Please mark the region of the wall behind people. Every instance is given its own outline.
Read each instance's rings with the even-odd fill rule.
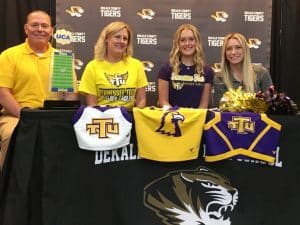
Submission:
[[[231,0],[225,2],[221,0],[202,0],[200,5],[199,1],[191,0],[169,4],[171,1],[162,1],[158,4],[139,0],[133,0],[129,3],[118,0],[104,0],[100,2],[95,0],[85,1],[70,1],[56,0],[56,20],[58,25],[64,24],[69,26],[69,28],[63,29],[58,29],[55,38],[57,42],[75,44],[76,58],[79,79],[86,64],[93,56],[93,47],[98,36],[99,31],[107,24],[112,21],[118,20],[122,20],[131,25],[134,31],[135,56],[144,62],[145,68],[150,84],[148,88],[148,104],[156,104],[157,97],[156,76],[160,65],[167,60],[173,38],[173,34],[178,26],[184,23],[193,23],[200,31],[204,50],[208,64],[212,66],[215,71],[218,71],[220,67],[220,49],[225,35],[230,32],[239,32],[244,34],[247,38],[248,43],[251,48],[254,61],[252,62],[262,64],[268,68],[270,67],[271,16],[272,14],[272,0],[255,1],[245,0]]]
[[[300,67],[298,62],[300,51],[300,43],[297,39],[300,35],[300,30],[296,28],[300,22],[300,2],[292,0],[272,0],[272,8],[273,6],[272,15],[271,48],[270,63],[270,71],[275,85],[280,91],[284,91],[296,101],[299,106],[300,104],[300,94],[298,86],[300,85]],[[0,39],[0,52],[6,48],[18,43],[20,43],[24,40],[23,27],[25,20],[25,15],[33,9],[43,9],[48,12],[49,12],[55,22],[56,0],[0,0],[0,28],[1,32]],[[95,22],[103,20],[100,16]],[[201,8],[207,9],[203,5],[202,3]],[[164,51],[168,51],[170,49],[164,49]],[[252,1],[256,3],[261,1]],[[159,3],[157,7],[161,7]],[[92,46],[90,46],[92,54]],[[166,4],[171,2],[166,1]]]

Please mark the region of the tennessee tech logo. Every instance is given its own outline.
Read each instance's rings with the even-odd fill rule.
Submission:
[[[230,215],[238,201],[238,190],[232,186],[227,178],[205,167],[201,167],[195,170],[190,170],[174,171],[169,173],[165,176],[158,179],[147,185],[144,189],[144,205],[155,212],[156,215],[161,219],[163,224],[170,225],[222,225],[230,225],[231,223]]]
[[[251,117],[247,117],[233,116],[231,121],[228,121],[227,124],[229,129],[233,131],[235,131],[239,134],[246,134],[250,132],[253,133],[255,132],[255,122],[253,122],[251,121]]]
[[[249,47],[249,48],[253,48],[258,49],[262,42],[257,38],[249,38],[247,43]]]
[[[180,137],[181,135],[181,130],[179,125],[179,121],[183,122],[185,119],[183,115],[176,111],[168,111],[164,113],[161,119],[160,127],[155,131],[158,132],[159,132],[168,136]]]
[[[153,19],[155,15],[155,11],[151,10],[153,9],[145,8],[147,9],[143,9],[139,12],[136,14],[139,15],[142,19],[146,19],[151,20]]]
[[[215,21],[220,22],[226,22],[226,21],[229,16],[225,11],[216,11],[215,13],[211,15],[211,19],[212,17]]]
[[[96,119],[92,119],[92,123],[88,124],[86,124],[86,130],[90,135],[97,134],[98,134],[98,138],[106,138],[110,137],[107,135],[112,134],[119,134],[119,124],[114,122],[113,118],[94,118]]]
[[[114,86],[119,87],[122,85],[125,85],[128,77],[128,72],[127,72],[123,74],[116,74],[112,75],[105,73],[106,80],[107,79],[110,83],[110,84]]]
[[[80,6],[71,6],[70,9],[66,9],[65,12],[68,13],[73,17],[75,16],[76,17],[81,17],[84,12],[84,9]]]

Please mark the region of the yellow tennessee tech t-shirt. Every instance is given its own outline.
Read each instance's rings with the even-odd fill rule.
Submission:
[[[94,95],[98,97],[98,105],[123,106],[130,109],[135,105],[135,97],[137,88],[144,87],[148,85],[146,75],[142,63],[138,60],[129,56],[127,59],[116,63],[112,63],[105,61],[93,60],[87,64],[80,83],[79,88],[79,92]]]

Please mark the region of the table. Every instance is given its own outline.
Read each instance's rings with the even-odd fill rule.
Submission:
[[[176,208],[180,215],[189,214],[189,224],[197,224],[192,221],[199,221],[199,215],[190,212],[184,207],[184,203],[191,204],[192,208],[199,210],[199,205],[195,199],[200,199],[202,206],[211,205],[205,215],[210,217],[200,219],[206,223],[216,221],[212,224],[263,225],[296,224],[299,219],[300,185],[299,177],[300,171],[300,154],[299,150],[300,142],[300,116],[271,116],[282,125],[279,156],[275,165],[271,166],[258,161],[246,162],[227,160],[211,163],[204,162],[201,149],[198,159],[184,162],[164,163],[141,159],[137,158],[137,147],[135,135],[133,130],[131,145],[111,152],[96,153],[79,149],[75,137],[71,121],[73,115],[76,111],[70,110],[51,111],[39,110],[24,110],[17,128],[13,136],[9,151],[8,160],[2,177],[0,192],[0,225],[94,225],[98,224],[113,225],[121,225],[185,224],[176,222],[179,216],[165,209],[170,208]],[[233,199],[237,201],[232,212],[222,215],[225,209],[212,194],[203,192],[213,189],[217,193],[233,193],[238,190],[238,199]],[[189,182],[193,178],[200,179],[200,182]],[[217,183],[212,185],[212,179]],[[213,206],[212,201],[218,202]]]

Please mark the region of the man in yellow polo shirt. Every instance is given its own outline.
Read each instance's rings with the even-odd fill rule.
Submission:
[[[32,12],[27,15],[26,22],[24,29],[27,37],[24,43],[12,47],[2,52],[0,56],[0,104],[3,107],[0,118],[0,138],[1,142],[0,157],[0,171],[3,165],[9,142],[11,135],[19,120],[21,109],[25,107],[30,108],[38,108],[43,106],[43,102],[49,95],[49,88],[50,66],[52,55],[54,48],[50,45],[49,41],[53,33],[50,16],[44,11],[37,10]]]

